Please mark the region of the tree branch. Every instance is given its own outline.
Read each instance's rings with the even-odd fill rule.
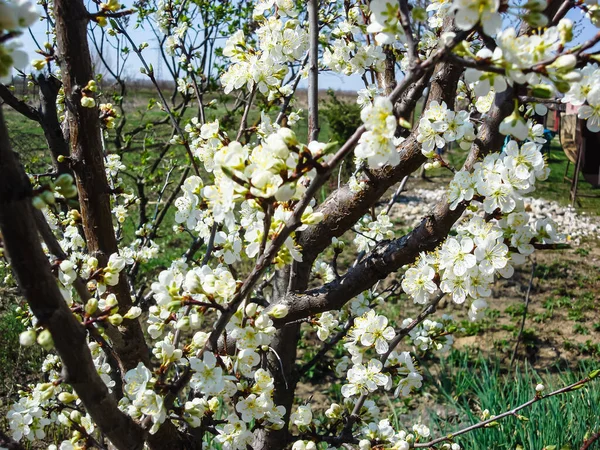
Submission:
[[[49,263],[41,247],[33,214],[33,207],[31,203],[31,186],[25,173],[18,163],[10,148],[7,130],[0,110],[0,196],[0,228],[12,268],[26,299],[40,325],[46,327],[52,335],[55,347],[63,362],[66,375],[64,380],[72,386],[97,425],[116,447],[125,450],[137,450],[143,448],[143,431],[124,413],[119,410],[114,397],[110,395],[106,386],[96,371],[86,340],[86,331],[73,315],[64,300],[52,273]]]
[[[40,122],[40,116],[39,111],[29,105],[25,102],[15,97],[13,93],[4,84],[0,84],[0,96],[5,104],[11,106],[14,110],[18,112],[27,118],[36,122]]]
[[[309,66],[308,89],[308,142],[317,141],[320,129],[319,127],[318,82],[319,69],[318,64],[319,51],[318,47],[319,27],[319,0],[308,0],[307,4],[309,33]]]

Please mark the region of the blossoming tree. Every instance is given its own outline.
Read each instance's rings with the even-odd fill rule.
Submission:
[[[23,389],[7,415],[13,441],[44,439],[49,426],[63,426],[69,437],[52,448],[221,448],[225,449],[460,448],[452,436],[435,437],[420,423],[394,428],[382,412],[378,391],[404,397],[419,395],[424,381],[410,351],[440,352],[452,345],[452,318],[434,316],[443,296],[468,309],[471,320],[478,320],[490,301],[491,286],[498,277],[507,277],[537,248],[561,239],[551,220],[531,221],[523,200],[550,171],[542,154],[543,126],[533,119],[547,112],[546,104],[564,101],[577,106],[590,131],[600,131],[600,74],[594,49],[600,34],[585,42],[574,42],[577,26],[564,16],[572,10],[581,15],[580,26],[588,30],[600,21],[600,8],[595,0],[439,0],[427,1],[392,0],[219,2],[174,0],[138,1],[129,7],[117,1],[41,0],[41,10],[28,0],[0,0],[0,77],[8,84],[13,67],[24,71],[27,61],[15,38],[43,14],[50,37],[28,78],[39,91],[39,106],[17,97],[3,84],[0,95],[6,104],[43,127],[53,167],[49,174],[26,174],[10,144],[8,131],[0,116],[0,226],[4,255],[29,306],[20,311],[29,329],[20,336],[22,345],[40,344],[47,352],[41,382]],[[138,168],[126,164],[135,136],[148,130],[148,125],[126,133],[125,67],[135,59],[156,90],[161,118],[151,126],[171,126],[171,137]],[[326,71],[362,77],[366,87],[357,93],[363,123],[345,143],[319,141],[318,74]],[[408,176],[424,164],[454,172],[446,194],[414,230],[398,238],[388,215]],[[334,368],[343,401],[318,408],[296,394],[298,379],[340,342],[346,353]],[[168,211],[174,211],[175,229],[192,237],[188,250],[158,274],[143,269],[163,251],[159,238]],[[133,41],[132,26],[151,28],[159,40],[165,65],[177,88],[169,95],[146,58],[147,44]],[[93,72],[88,37],[118,89],[113,103],[102,103],[102,84]],[[292,129],[301,112],[292,110],[301,79],[308,78],[308,136],[298,136]],[[417,317],[387,318],[382,305],[401,290],[403,300],[423,305]],[[232,113],[212,121],[208,118],[217,86],[237,99]],[[546,395],[541,385],[530,402],[455,434],[484,426],[548,396],[572,390],[598,375],[596,371],[583,381]],[[454,143],[469,153],[462,168],[453,168],[439,151]],[[301,340],[316,347],[315,358],[301,366],[296,359]],[[121,225],[137,214],[136,236],[126,236]],[[316,196],[333,176],[338,184],[322,202]],[[353,154],[354,171],[345,180],[339,167]],[[408,121],[421,98],[425,97],[423,112],[414,126]],[[101,49],[107,42],[119,57],[114,65]],[[344,268],[337,257],[348,253],[355,262]],[[248,125],[253,109],[262,112],[254,125]],[[180,156],[177,164],[164,157],[170,150]],[[154,216],[149,211],[149,199],[157,203]],[[223,125],[238,117],[238,126]]]

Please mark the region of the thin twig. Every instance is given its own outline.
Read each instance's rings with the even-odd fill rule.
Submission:
[[[412,448],[429,448],[440,443],[453,440],[457,436],[473,431],[480,428],[484,428],[497,421],[509,416],[515,416],[517,412],[543,399],[546,399],[557,395],[575,390],[592,381],[592,378],[587,377],[570,385],[557,390],[545,395],[537,395],[532,399],[508,411],[497,416],[462,429],[444,437],[438,438],[428,442],[422,443],[415,443]]]
[[[581,446],[580,450],[587,450],[591,449],[592,443],[593,445],[596,441],[600,440],[600,432],[598,432],[591,436],[588,440],[584,441],[583,445]]]
[[[388,216],[393,206],[397,201],[399,197],[404,190],[409,177],[407,174],[402,180],[398,188],[395,193],[390,200],[385,211],[386,216],[387,214]]]
[[[318,76],[319,72],[318,63],[318,50],[319,22],[318,18],[319,0],[308,0],[307,5],[309,28],[309,66],[308,89],[308,142],[315,141],[318,139],[319,131],[318,102]]]
[[[510,368],[512,368],[519,346],[522,336],[524,328],[528,310],[530,295],[533,283],[537,263],[535,261],[532,265],[530,279],[525,300],[525,305],[523,314],[520,328],[514,350],[511,357],[510,364]]]

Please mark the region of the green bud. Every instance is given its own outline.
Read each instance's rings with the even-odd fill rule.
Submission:
[[[58,400],[61,402],[66,404],[71,403],[76,400],[78,399],[77,395],[75,395],[69,392],[61,392],[58,396]]]
[[[546,99],[547,99],[551,98],[553,94],[553,91],[551,87],[547,85],[543,84],[539,84],[537,85],[533,85],[532,88],[532,92],[531,90],[532,96],[539,98]]]
[[[54,387],[52,383],[45,383],[38,386],[40,387],[41,397],[42,400],[49,400],[54,394]]]
[[[399,120],[399,125],[404,128],[406,129],[410,129],[412,127],[411,123],[407,120],[401,117]]]
[[[51,205],[55,204],[55,198],[52,192],[49,191],[45,191],[41,193],[40,196],[45,203],[49,205]]]
[[[563,94],[569,91],[570,89],[570,85],[568,82],[562,81],[555,81],[555,85],[560,93],[564,93]]]
[[[54,346],[53,340],[50,331],[46,329],[39,334],[37,338],[37,342],[40,346],[46,350],[51,350]]]
[[[593,379],[594,379],[600,375],[600,369],[599,369],[592,371],[588,376],[588,378]]]
[[[73,183],[73,178],[70,174],[64,173],[60,175],[59,175],[54,182],[57,187],[64,187],[71,186]]]
[[[43,209],[46,205],[46,204],[43,199],[39,196],[35,196],[32,200],[32,205],[37,209]]]
[[[180,308],[181,308],[182,304],[181,301],[172,301],[167,304],[167,309],[170,311],[174,311]]]
[[[70,415],[70,419],[74,422],[76,423],[80,423],[82,417],[80,412],[76,410],[73,410]]]
[[[490,428],[497,427],[501,424],[497,421],[493,421],[484,426],[486,427],[484,428]]]
[[[98,306],[98,300],[94,298],[93,298],[89,300],[88,301],[85,306],[85,310],[86,314],[90,316],[94,314],[97,310]]]
[[[112,315],[108,317],[108,321],[113,325],[116,326],[120,325],[123,321],[123,317],[119,314],[112,314]]]

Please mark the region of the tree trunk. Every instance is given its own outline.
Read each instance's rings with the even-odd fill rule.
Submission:
[[[118,251],[117,243],[114,230],[110,202],[110,191],[104,166],[99,113],[97,108],[86,108],[81,105],[82,89],[94,78],[87,38],[87,25],[90,18],[82,0],[55,0],[56,35],[59,61],[63,76],[67,117],[69,127],[71,164],[77,183],[83,227],[89,253],[98,259],[100,267],[105,266],[110,255]],[[125,320],[118,331],[111,329],[110,336],[116,352],[126,370],[133,368],[141,361],[149,365],[149,353],[138,321]],[[120,313],[125,314],[132,305],[131,294],[123,272],[117,285],[111,291],[117,296]]]

